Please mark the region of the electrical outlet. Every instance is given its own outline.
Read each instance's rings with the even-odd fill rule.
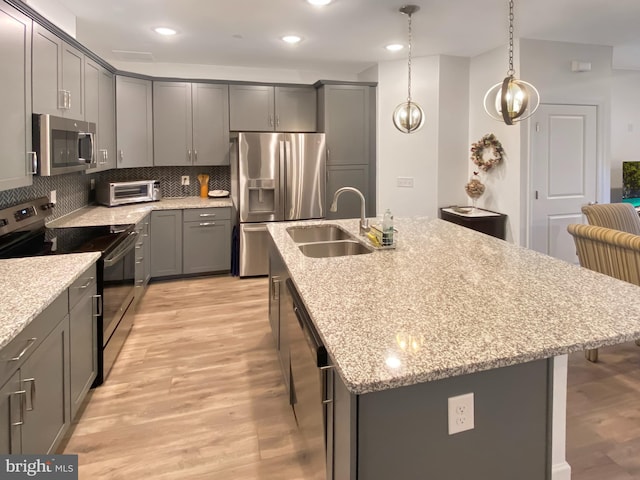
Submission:
[[[397,177],[397,186],[400,187],[413,188],[414,186],[414,178],[412,177]]]
[[[181,179],[181,184],[182,186],[186,186],[190,185],[190,177],[188,176],[182,176]]]
[[[91,178],[93,179],[90,179],[90,190],[95,190],[95,179]]]
[[[448,398],[448,433],[450,435],[469,430],[474,429],[474,394],[472,393],[471,393]]]
[[[58,203],[57,202],[57,194],[56,190],[52,190],[51,192],[50,190],[50,202],[54,204]]]

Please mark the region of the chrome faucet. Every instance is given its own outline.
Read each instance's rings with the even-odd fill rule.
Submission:
[[[370,229],[368,223],[368,219],[365,218],[365,198],[363,194],[357,189],[353,187],[342,187],[335,192],[329,211],[333,212],[337,212],[337,202],[339,197],[342,193],[346,191],[350,191],[356,193],[360,197],[361,205],[361,215],[359,227],[359,231],[360,235],[365,235]]]

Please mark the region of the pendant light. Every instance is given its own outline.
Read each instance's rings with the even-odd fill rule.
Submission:
[[[507,76],[502,82],[495,85],[488,90],[484,98],[484,109],[492,118],[501,121],[508,125],[512,125],[517,122],[524,120],[532,116],[538,108],[540,100],[539,94],[536,88],[531,84],[525,81],[516,79],[513,64],[513,23],[514,17],[513,10],[514,0],[509,0],[509,68],[507,72]]]
[[[408,47],[408,92],[407,101],[400,104],[395,108],[393,115],[393,122],[395,127],[403,133],[412,133],[418,130],[423,126],[425,118],[424,112],[420,106],[411,100],[411,65],[412,35],[411,20],[412,14],[418,11],[420,7],[415,5],[404,5],[398,11],[408,16],[408,36],[409,40]]]

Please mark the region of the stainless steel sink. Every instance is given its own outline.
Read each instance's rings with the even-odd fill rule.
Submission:
[[[337,225],[325,224],[320,225],[300,226],[286,228],[292,239],[297,243],[304,243],[321,242],[352,239],[355,237]]]
[[[298,247],[305,256],[316,258],[320,258],[368,254],[373,252],[372,249],[354,240],[341,240],[337,241],[320,242],[301,244]]]

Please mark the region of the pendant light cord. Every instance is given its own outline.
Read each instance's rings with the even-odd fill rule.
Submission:
[[[410,105],[411,101],[411,61],[412,55],[411,57],[412,51],[412,16],[409,12],[408,17],[408,37],[409,41],[408,50],[408,96],[407,101]]]
[[[514,29],[513,25],[514,15],[513,10],[514,4],[513,0],[509,0],[509,52],[508,50],[509,56],[509,69],[506,76],[514,76],[515,72],[513,65],[513,35]]]

